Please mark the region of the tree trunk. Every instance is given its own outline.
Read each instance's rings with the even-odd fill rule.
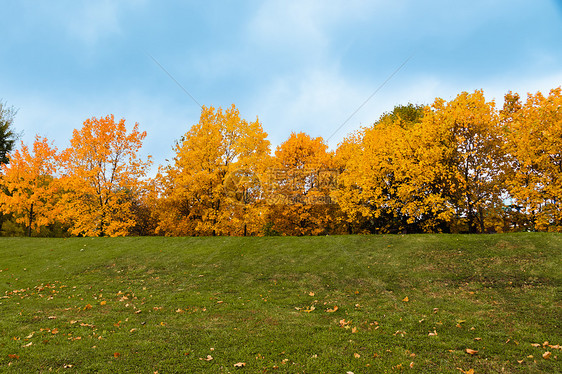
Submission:
[[[32,235],[32,231],[33,213],[33,202],[30,207],[29,216],[28,236],[29,237],[33,236]]]

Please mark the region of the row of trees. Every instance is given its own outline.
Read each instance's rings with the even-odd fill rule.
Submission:
[[[116,122],[113,116],[85,121],[81,130],[75,130],[69,148],[60,152],[45,139],[38,136],[31,150],[24,145],[9,154],[9,162],[2,166],[2,188],[0,208],[18,224],[26,227],[29,235],[51,226],[71,235],[308,235],[358,233],[432,232],[496,232],[529,230],[562,231],[562,93],[559,87],[546,96],[539,93],[528,96],[524,103],[516,93],[508,93],[500,110],[493,101],[486,101],[483,92],[462,93],[449,102],[438,98],[429,106],[405,105],[385,114],[373,125],[348,135],[335,151],[330,151],[322,138],[313,138],[303,133],[294,133],[271,154],[270,143],[259,121],[249,122],[241,118],[235,106],[225,109],[203,107],[200,119],[174,146],[175,157],[169,165],[161,166],[155,178],[146,177],[151,162],[137,157],[145,135],[136,125],[127,133],[124,120]]]

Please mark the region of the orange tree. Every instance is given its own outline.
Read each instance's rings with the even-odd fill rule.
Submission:
[[[60,212],[57,202],[59,195],[55,177],[57,165],[57,149],[48,143],[46,138],[36,136],[31,152],[25,144],[21,143],[21,148],[14,151],[8,155],[9,163],[2,165],[2,180],[3,188],[0,194],[0,207],[2,212],[14,215],[17,223],[24,224],[27,229],[27,235],[31,236],[33,230],[39,231],[41,227],[55,222]]]
[[[190,129],[176,145],[174,164],[161,169],[158,178],[159,194],[162,198],[159,204],[159,232],[169,235],[254,235],[259,234],[264,223],[264,216],[260,202],[262,198],[262,191],[259,178],[268,165],[270,143],[259,121],[249,122],[241,118],[238,109],[234,105],[226,109],[203,106],[199,122]]]
[[[306,134],[292,132],[289,139],[276,148],[274,166],[270,173],[268,180],[268,200],[270,204],[269,220],[274,230],[285,235],[314,235],[332,233],[336,231],[336,216],[338,212],[337,205],[332,203],[330,193],[338,173],[335,167],[333,152],[327,152],[327,146],[321,137],[313,138]]]
[[[132,201],[142,187],[142,179],[151,163],[150,158],[145,161],[137,156],[147,132],[140,132],[136,123],[131,132],[127,132],[124,118],[116,122],[112,114],[105,117],[87,119],[80,130],[74,130],[70,147],[61,153],[61,162],[63,169],[61,183],[65,191],[62,202],[64,207],[62,215],[71,226],[70,232],[75,235],[96,236],[126,236],[135,224],[135,217],[131,211]]]

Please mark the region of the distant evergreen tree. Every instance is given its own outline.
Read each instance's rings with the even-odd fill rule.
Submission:
[[[5,102],[0,101],[0,164],[5,164],[9,162],[7,155],[13,148],[18,137],[18,135],[14,132],[13,127],[13,122],[15,115],[18,112],[12,107],[7,107]]]

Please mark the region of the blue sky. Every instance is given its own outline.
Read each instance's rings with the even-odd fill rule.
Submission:
[[[73,129],[80,128],[84,119],[112,114],[132,125],[136,122],[148,133],[142,154],[152,154],[157,165],[172,157],[172,145],[199,119],[200,109],[150,57],[154,57],[200,104],[226,107],[234,103],[247,120],[259,118],[274,148],[288,138],[291,131],[303,131],[326,139],[410,56],[408,63],[328,141],[332,150],[351,131],[371,124],[397,104],[429,104],[437,97],[449,100],[461,92],[483,89],[487,97],[501,105],[504,94],[510,90],[523,94],[548,91],[562,84],[562,1],[549,0],[393,1],[325,0],[217,1],[93,0],[25,1],[5,1],[2,8],[0,59],[0,98],[19,110],[15,122],[16,129],[23,132],[23,141],[30,143],[36,134],[48,137],[61,149],[68,146]]]

